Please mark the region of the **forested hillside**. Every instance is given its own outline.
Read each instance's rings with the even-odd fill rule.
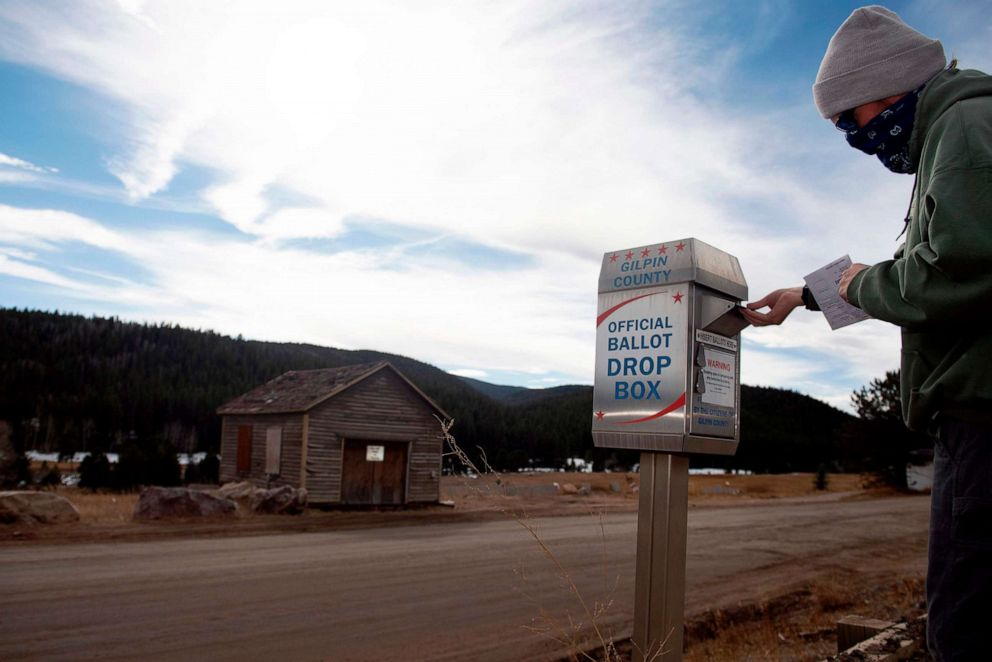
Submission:
[[[314,369],[387,359],[408,376],[456,420],[453,432],[465,449],[483,448],[496,468],[516,468],[529,461],[542,466],[561,466],[567,457],[583,457],[629,465],[636,461],[636,454],[592,449],[590,426],[593,396],[589,386],[568,386],[542,390],[500,386],[464,379],[408,357],[364,350],[354,351],[300,344],[260,342],[167,325],[143,325],[112,319],[0,308],[0,419],[10,423],[16,448],[49,451],[112,450],[129,438],[141,441],[169,440],[181,451],[217,451],[220,421],[214,410],[222,403],[288,370]],[[822,463],[854,462],[857,456],[845,457],[844,449],[860,432],[856,418],[795,392],[744,386],[743,391],[742,443],[737,457],[724,460],[731,466],[769,471],[812,470]]]

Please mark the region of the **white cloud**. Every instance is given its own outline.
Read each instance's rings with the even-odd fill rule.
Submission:
[[[344,229],[341,216],[325,209],[303,208],[281,208],[264,218],[256,233],[268,237],[280,239],[297,238],[330,238],[340,235]]]
[[[0,253],[1,253],[9,257],[24,261],[33,261],[38,259],[37,253],[16,248],[0,246]]]
[[[122,234],[107,229],[98,222],[72,213],[57,210],[41,209],[26,209],[0,204],[0,242],[36,248],[51,247],[54,243],[79,242],[102,248],[124,251],[132,242]]]
[[[14,246],[21,261],[6,260],[4,273],[73,291],[68,293],[99,307],[127,304],[130,318],[148,321],[168,321],[263,339],[309,342],[349,348],[370,348],[413,356],[441,364],[466,364],[466,357],[485,356],[484,362],[511,371],[538,373],[550,371],[582,375],[592,366],[585,358],[592,341],[593,301],[569,295],[595,279],[595,265],[577,268],[570,258],[550,253],[533,266],[492,278],[485,272],[455,273],[414,259],[396,266],[374,251],[346,251],[330,255],[280,247],[267,241],[249,242],[196,232],[132,231],[126,237],[82,216],[49,210],[25,210],[0,205],[0,243]],[[110,250],[134,262],[149,275],[148,282],[110,278],[98,272],[99,282],[75,280],[59,273],[62,248],[80,243]]]
[[[654,240],[659,221],[679,224],[678,235],[721,235],[732,241],[747,232],[708,197],[712,190],[750,195],[766,193],[774,183],[749,166],[757,146],[744,122],[701,102],[687,91],[694,70],[686,65],[674,30],[652,29],[631,50],[632,36],[649,23],[640,10],[574,6],[568,3],[392,3],[289,3],[275,11],[269,4],[125,3],[121,13],[109,5],[78,4],[58,12],[35,6],[4,9],[13,30],[5,53],[95,88],[124,105],[130,117],[124,149],[109,164],[135,200],[163,191],[184,163],[201,165],[218,171],[218,182],[204,190],[204,199],[239,229],[261,235],[278,232],[277,224],[257,222],[272,212],[263,194],[276,184],[312,199],[337,223],[347,214],[386,218],[534,250],[552,245],[581,254]]]
[[[47,167],[39,166],[25,160],[2,153],[0,153],[0,168],[5,166],[22,170],[34,173],[57,173],[59,169],[52,167]],[[0,170],[0,176],[5,172]]]
[[[71,290],[81,290],[86,289],[73,280],[62,277],[52,271],[12,258],[5,252],[0,254],[0,273],[22,279],[30,280]]]
[[[29,173],[17,171],[12,171],[0,170],[0,184],[17,184],[21,185],[31,183],[35,178],[35,176]]]
[[[151,274],[150,283],[107,283],[85,292],[92,302],[128,302],[140,315],[255,337],[394,351],[472,370],[501,369],[590,381],[596,272],[604,250],[692,236],[739,255],[755,298],[776,287],[799,284],[802,275],[846,252],[862,263],[885,259],[894,247],[911,181],[888,174],[873,160],[853,153],[809,108],[808,95],[788,108],[723,107],[709,103],[698,92],[735,74],[735,54],[683,29],[678,5],[651,8],[562,2],[442,3],[288,1],[227,3],[119,1],[117,5],[89,1],[53,6],[23,3],[0,5],[0,54],[99,92],[124,118],[109,167],[135,203],[158,205],[181,168],[197,165],[212,176],[199,194],[204,205],[244,233],[247,239],[109,227],[62,211],[0,209],[0,241],[40,252],[38,268],[59,245],[80,241],[127,255]],[[784,328],[745,332],[757,348],[744,359],[745,382],[808,388],[831,399],[839,382],[861,383],[893,366],[897,342],[893,330],[875,322],[832,334],[819,319],[799,313]],[[379,218],[435,236],[456,237],[533,256],[531,267],[497,272],[403,258],[403,247],[388,250],[402,271],[381,269],[382,254],[348,250],[330,255],[281,247],[279,239],[340,237],[345,218]],[[285,191],[307,202],[278,203],[271,191]],[[764,36],[782,28],[769,17]],[[825,365],[837,378],[823,379]]]
[[[449,370],[450,373],[458,376],[476,379],[485,379],[489,374],[484,370],[468,368],[462,368],[460,369]]]

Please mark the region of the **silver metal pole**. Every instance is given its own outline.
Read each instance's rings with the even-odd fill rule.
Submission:
[[[640,469],[633,639],[635,662],[676,662],[682,660],[684,625],[685,579],[688,494],[688,457],[665,453],[641,452]]]

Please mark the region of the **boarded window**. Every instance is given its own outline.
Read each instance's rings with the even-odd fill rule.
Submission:
[[[252,426],[238,426],[238,433],[237,462],[237,470],[240,472],[250,472],[251,466],[251,454]]]
[[[265,473],[271,475],[276,475],[280,473],[281,444],[282,440],[282,427],[268,427],[266,431],[266,464]]]

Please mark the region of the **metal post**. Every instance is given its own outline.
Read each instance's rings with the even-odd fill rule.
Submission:
[[[641,452],[640,469],[633,637],[635,662],[675,662],[682,660],[684,625],[685,581],[689,457],[663,453]]]

